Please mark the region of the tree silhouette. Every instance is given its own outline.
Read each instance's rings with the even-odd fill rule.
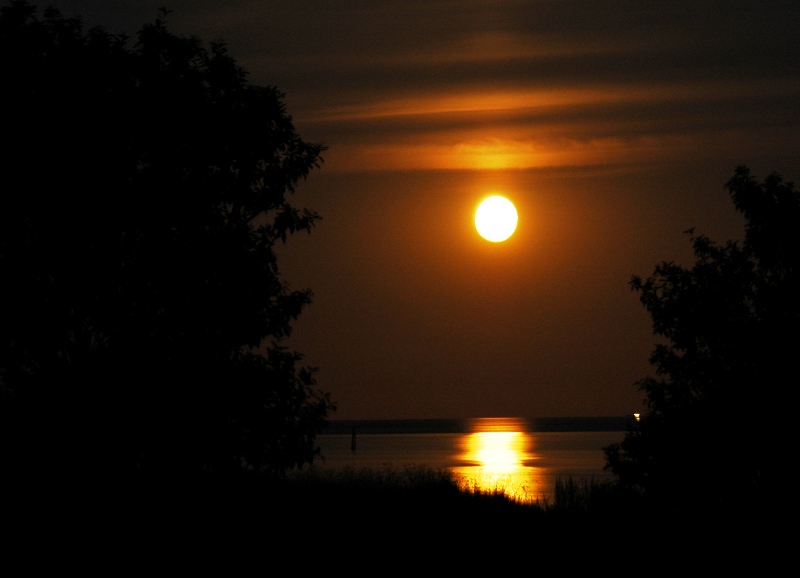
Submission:
[[[315,437],[336,405],[316,387],[313,368],[301,366],[301,356],[282,343],[312,293],[290,289],[279,275],[275,247],[294,233],[311,230],[319,215],[289,204],[296,185],[319,164],[324,147],[299,139],[277,88],[252,85],[221,44],[204,45],[199,39],[174,36],[166,29],[163,10],[153,24],[144,25],[134,42],[98,28],[84,32],[80,19],[65,18],[50,8],[39,19],[36,7],[17,0],[0,9],[0,91],[4,113],[0,239],[0,268],[4,290],[0,327],[0,378],[2,382],[3,462],[10,470],[68,479],[188,478],[199,474],[253,471],[276,475],[314,460]]]
[[[690,269],[671,262],[661,262],[647,280],[633,276],[631,285],[652,318],[654,334],[661,338],[650,359],[656,374],[637,383],[646,396],[647,411],[636,428],[628,432],[622,442],[606,448],[607,468],[614,472],[623,486],[644,495],[649,502],[674,512],[768,511],[790,495],[785,472],[792,436],[785,410],[790,407],[797,374],[796,355],[798,348],[798,260],[800,256],[800,197],[792,184],[773,173],[762,183],[753,178],[747,168],[740,165],[726,186],[737,209],[746,220],[744,241],[717,245],[706,237],[689,232],[696,262]]]

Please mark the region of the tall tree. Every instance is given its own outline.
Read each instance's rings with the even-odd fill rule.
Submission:
[[[198,39],[179,37],[167,31],[163,10],[154,23],[143,26],[135,42],[98,28],[84,32],[81,22],[48,8],[39,19],[35,6],[16,0],[0,9],[0,95],[4,112],[0,210],[0,272],[5,292],[0,306],[0,360],[5,464],[44,475],[189,476],[205,472],[261,471],[276,474],[313,461],[316,435],[335,406],[315,385],[314,369],[301,365],[301,355],[283,345],[293,322],[312,298],[309,290],[291,290],[279,274],[275,248],[294,233],[311,230],[319,215],[289,203],[296,186],[321,162],[322,145],[304,142],[296,133],[278,89],[252,85],[221,43],[207,46]]]
[[[791,439],[789,414],[797,376],[796,353],[800,345],[797,329],[800,318],[798,275],[800,262],[800,196],[792,184],[774,173],[760,183],[741,165],[726,185],[735,207],[745,218],[744,242],[729,241],[721,245],[689,230],[695,258],[693,266],[687,268],[672,262],[661,262],[646,281],[635,275],[630,284],[651,316],[658,343],[650,359],[656,374],[638,382],[646,397],[647,410],[637,428],[627,433],[623,441],[606,448],[607,464],[623,485],[643,494],[650,502],[674,511],[731,510],[740,512],[750,508],[771,508],[789,495],[786,471]]]

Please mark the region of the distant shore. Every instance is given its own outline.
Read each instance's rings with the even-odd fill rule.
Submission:
[[[321,435],[339,435],[350,434],[354,431],[360,434],[447,433],[470,433],[474,431],[474,419],[398,419],[396,420],[331,420],[326,428],[322,430]],[[565,417],[519,418],[528,432],[545,432],[626,431],[636,422],[632,414],[625,416]]]

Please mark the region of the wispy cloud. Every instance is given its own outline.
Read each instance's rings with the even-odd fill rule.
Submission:
[[[176,0],[167,20],[179,31],[225,42],[256,84],[273,84],[286,93],[289,108],[303,137],[328,144],[326,171],[517,168],[647,162],[656,157],[677,158],[681,155],[730,151],[732,138],[767,151],[800,134],[800,2],[779,0],[685,0],[656,4],[618,0],[455,0],[396,2],[360,0],[294,2],[255,0]],[[66,14],[81,13],[112,28],[133,30],[156,15],[159,3],[149,0],[127,3],[122,12],[90,0],[57,0]]]

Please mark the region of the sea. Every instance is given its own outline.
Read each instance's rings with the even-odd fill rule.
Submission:
[[[503,493],[517,501],[554,503],[556,480],[571,481],[581,484],[612,479],[613,475],[604,469],[606,459],[602,448],[622,440],[627,430],[635,425],[636,417],[626,416],[532,418],[496,417],[461,419],[374,420],[332,420],[317,439],[322,458],[313,466],[322,469],[406,469],[420,466],[450,470],[463,489]]]

